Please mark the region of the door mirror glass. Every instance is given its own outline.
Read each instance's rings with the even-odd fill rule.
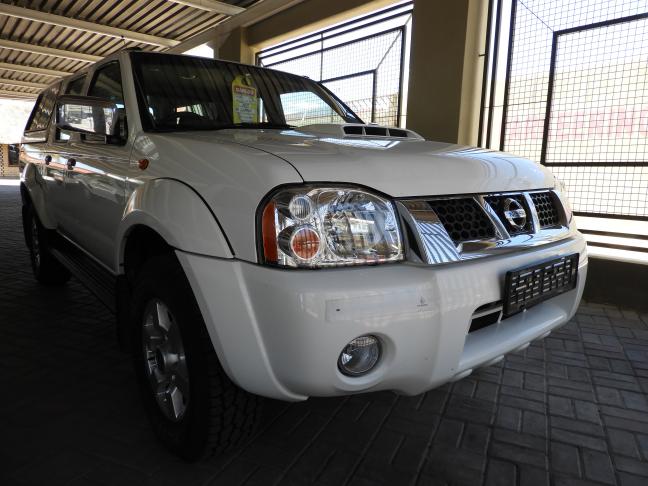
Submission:
[[[116,104],[112,101],[95,97],[66,95],[60,97],[57,102],[56,123],[58,129],[87,134],[114,137],[117,133],[119,122],[119,110]]]

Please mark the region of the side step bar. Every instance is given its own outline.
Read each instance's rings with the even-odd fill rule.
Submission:
[[[116,313],[116,277],[93,259],[87,255],[73,243],[58,234],[53,239],[51,249],[52,255],[64,266],[108,308],[111,312]]]

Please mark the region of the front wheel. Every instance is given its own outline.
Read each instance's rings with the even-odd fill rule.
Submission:
[[[64,285],[71,277],[69,271],[50,253],[49,236],[48,230],[43,227],[34,210],[30,205],[23,209],[23,225],[29,250],[32,269],[35,277],[39,283],[51,286]]]
[[[246,392],[229,380],[219,363],[200,312],[186,277],[174,255],[165,255],[152,258],[145,263],[135,280],[131,305],[130,319],[133,332],[134,365],[147,414],[158,437],[169,449],[187,460],[193,460],[220,453],[244,440],[253,432],[260,416],[260,398]]]

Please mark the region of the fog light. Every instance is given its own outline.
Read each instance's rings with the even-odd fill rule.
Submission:
[[[374,336],[366,335],[354,339],[348,343],[342,351],[338,360],[338,367],[343,374],[350,376],[358,376],[366,373],[372,369],[379,360],[381,352],[379,339]]]

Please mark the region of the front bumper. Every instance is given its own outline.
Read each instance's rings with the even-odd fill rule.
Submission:
[[[575,313],[583,291],[587,270],[586,244],[581,235],[577,233],[565,240],[523,252],[439,266],[423,266],[404,264],[318,270],[281,270],[234,260],[225,260],[177,252],[194,291],[216,351],[225,370],[233,381],[252,393],[285,400],[301,400],[311,396],[331,396],[380,390],[390,390],[409,395],[417,394],[467,375],[475,368],[495,362],[508,352],[521,348],[567,322]],[[484,329],[468,334],[473,313],[479,307],[502,299],[505,272],[573,253],[580,253],[578,280],[576,288]],[[348,377],[338,371],[337,362],[340,351],[351,339],[364,334],[380,336],[383,352],[381,361],[370,373],[361,377]]]

